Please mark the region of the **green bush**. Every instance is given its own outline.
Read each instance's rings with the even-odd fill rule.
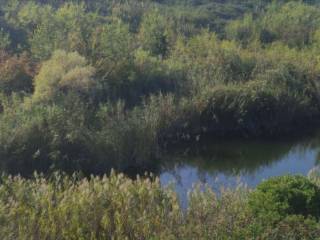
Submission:
[[[34,82],[35,88],[33,97],[35,101],[46,101],[51,100],[62,94],[72,92],[77,92],[79,95],[90,92],[93,87],[94,89],[94,82],[93,77],[95,69],[87,63],[86,59],[78,54],[77,52],[69,53],[62,51],[55,51],[50,59],[42,64],[39,74],[35,77]]]
[[[98,161],[93,147],[92,132],[87,127],[88,116],[90,116],[87,105],[80,102],[78,98],[70,95],[56,104],[48,105],[24,103],[21,98],[17,96],[13,96],[9,98],[3,98],[1,106],[3,111],[0,115],[0,160],[2,171],[7,171],[14,174],[20,173],[24,175],[32,174],[36,170],[42,172],[47,172],[51,169],[62,169],[68,172],[72,172],[80,170],[86,170],[93,171],[96,167],[96,161],[89,163],[89,159],[94,159]]]
[[[27,54],[23,54],[19,56],[13,56],[5,52],[0,52],[0,91],[9,94],[16,92],[20,92],[22,91],[27,92],[31,92],[33,88],[32,80],[37,70],[37,67]]]
[[[320,188],[305,177],[301,176],[292,176],[288,175],[288,176],[275,177],[263,182],[250,194],[249,205],[254,214],[261,218],[264,221],[271,222],[278,222],[290,215],[302,215],[306,217],[310,216],[316,218],[320,218]]]

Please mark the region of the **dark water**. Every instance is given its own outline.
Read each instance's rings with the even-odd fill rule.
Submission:
[[[161,184],[166,185],[170,183],[174,183],[176,190],[183,201],[187,198],[187,192],[192,188],[195,183],[203,183],[208,185],[217,191],[222,187],[236,187],[240,182],[250,187],[254,187],[263,180],[273,176],[278,176],[288,174],[300,174],[307,175],[309,171],[320,163],[320,135],[317,137],[307,138],[296,140],[287,139],[279,140],[267,140],[263,141],[259,140],[245,141],[244,140],[222,141],[216,142],[209,144],[202,143],[195,147],[183,150],[173,156],[168,157],[163,166],[160,176]]]

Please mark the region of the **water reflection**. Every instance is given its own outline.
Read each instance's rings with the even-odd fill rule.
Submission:
[[[252,188],[264,179],[274,176],[289,174],[306,174],[319,163],[320,149],[320,142],[317,137],[310,139],[305,139],[298,141],[291,140],[265,141],[222,141],[210,144],[201,143],[194,147],[187,150],[179,151],[172,155],[166,157],[165,162],[162,166],[162,171],[160,175],[160,179],[163,185],[174,182],[177,190],[181,197],[185,200],[187,192],[195,183],[199,182],[207,184],[217,191],[222,187],[235,187],[240,181]]]

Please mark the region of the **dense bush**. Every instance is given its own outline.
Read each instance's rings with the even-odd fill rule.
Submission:
[[[260,42],[263,44],[269,44],[276,41],[280,41],[286,43],[288,46],[302,48],[312,43],[316,31],[319,27],[319,23],[320,17],[317,6],[312,6],[298,1],[289,1],[284,4],[279,4],[279,1],[274,1],[272,4],[268,5],[264,14],[257,16],[255,20],[254,17],[251,13],[246,15],[243,19],[238,19],[230,22],[226,27],[226,34],[230,39],[234,39],[240,42],[246,46],[252,44],[256,41]]]
[[[44,101],[51,100],[55,98],[60,94],[66,94],[71,92],[75,92],[81,95],[88,92],[94,88],[93,73],[94,75],[94,68],[88,65],[85,58],[81,57],[78,53],[67,53],[63,51],[55,51],[51,59],[43,63],[40,70],[38,75],[35,78],[35,88],[33,97],[35,101]]]
[[[275,222],[279,221],[290,215],[301,215],[306,217],[310,216],[319,219],[320,215],[320,188],[305,177],[301,176],[283,176],[270,179],[261,183],[254,192],[250,194],[249,204],[252,211],[266,221]]]
[[[10,94],[14,92],[20,92],[22,91],[27,92],[31,92],[33,88],[32,81],[35,74],[36,74],[37,68],[36,64],[28,57],[26,53],[19,56],[12,56],[5,52],[0,52],[0,91],[7,94]]]
[[[88,128],[88,122],[91,122],[89,106],[80,101],[78,96],[69,95],[58,104],[51,104],[50,106],[45,104],[34,104],[28,99],[23,103],[21,96],[14,95],[9,98],[3,97],[1,102],[3,113],[1,114],[0,127],[1,131],[0,136],[1,147],[0,156],[2,170],[14,173],[20,173],[26,175],[30,175],[36,170],[40,172],[49,172],[55,169],[63,169],[68,172],[80,170],[92,172],[97,168],[99,159],[96,155],[94,137],[91,129]],[[91,158],[95,162],[90,162]]]

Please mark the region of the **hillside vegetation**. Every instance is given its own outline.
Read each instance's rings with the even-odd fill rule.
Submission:
[[[204,136],[217,137],[237,136],[246,137],[276,136],[301,133],[312,126],[317,126],[320,109],[320,46],[320,11],[317,1],[244,1],[192,0],[166,1],[136,0],[116,1],[106,0],[84,1],[43,1],[0,0],[0,160],[1,168],[12,173],[22,172],[28,176],[35,170],[47,172],[59,169],[69,172],[80,170],[86,173],[100,173],[112,168],[121,170],[134,166],[149,169],[155,166],[155,162],[167,147],[183,141],[197,141]]]

